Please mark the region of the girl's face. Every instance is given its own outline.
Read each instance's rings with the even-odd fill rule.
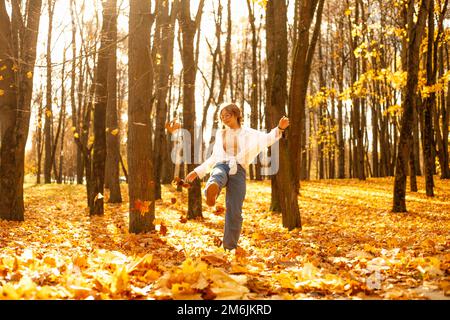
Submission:
[[[225,109],[221,112],[220,116],[221,120],[225,125],[229,127],[234,128],[239,125],[238,124],[237,117],[232,113]]]

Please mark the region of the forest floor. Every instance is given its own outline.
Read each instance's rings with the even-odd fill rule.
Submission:
[[[302,182],[299,200],[303,229],[288,231],[282,227],[281,214],[270,213],[270,181],[248,182],[243,212],[244,222],[238,250],[226,253],[220,245],[223,234],[225,189],[221,194],[216,208],[203,207],[203,218],[190,221],[185,220],[187,205],[187,191],[179,192],[171,185],[163,186],[163,199],[156,202],[156,231],[140,235],[128,234],[128,201],[121,204],[105,204],[105,216],[90,218],[86,207],[84,186],[68,185],[25,185],[25,223],[0,221],[0,298],[9,299],[244,299],[450,299],[450,182],[436,178],[435,198],[427,198],[424,192],[424,179],[419,177],[419,193],[406,192],[408,213],[391,213],[393,178],[369,179],[363,182],[351,179]],[[125,201],[127,187],[122,185]]]

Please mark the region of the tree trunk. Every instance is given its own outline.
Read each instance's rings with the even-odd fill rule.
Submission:
[[[367,99],[363,97],[360,101],[361,103],[361,120],[359,125],[358,142],[358,153],[359,165],[361,172],[359,179],[361,180],[365,180],[367,175],[365,171],[366,166],[365,155],[364,137],[367,137],[366,126],[366,107]],[[362,32],[364,34],[368,33],[367,26],[367,22],[365,14],[364,5],[362,0],[357,0],[361,8]],[[366,74],[367,70],[367,59],[362,59],[361,63],[362,67],[361,69],[362,74]],[[365,90],[368,84],[363,83],[363,87]]]
[[[51,0],[48,0],[47,9],[48,7],[48,20],[47,43],[46,59],[47,67],[46,65],[47,73],[46,100],[45,119],[44,131],[45,137],[44,141],[45,145],[44,175],[44,181],[46,184],[51,183],[51,172],[53,160],[52,158],[53,140],[52,132],[53,130],[53,122],[52,99],[52,82],[51,49],[53,17],[55,1]]]
[[[449,113],[450,103],[450,80],[447,85],[447,96],[442,99],[446,99],[446,103],[442,105],[442,129],[443,137],[449,137],[449,119],[450,111]],[[443,162],[443,166],[442,166],[445,170],[442,171],[441,179],[450,179],[449,153],[449,148],[448,139],[443,138],[443,142],[442,149],[444,159]],[[448,43],[445,47],[446,51],[446,56],[447,66],[449,69],[450,63],[449,52],[448,47]]]
[[[183,128],[189,132],[191,137],[190,155],[185,155],[184,159],[188,159],[188,167],[187,169],[190,173],[195,167],[193,159],[195,159],[194,155],[196,150],[194,141],[195,133],[195,85],[197,66],[194,57],[194,38],[196,33],[200,27],[201,16],[203,10],[204,0],[201,0],[198,9],[195,20],[191,20],[190,5],[190,0],[182,0],[179,18],[180,25],[183,37],[182,42],[183,81]],[[200,180],[196,179],[192,184],[188,191],[188,210],[187,215],[188,219],[193,219],[197,217],[202,217],[202,202]]]
[[[270,175],[271,183],[271,197],[270,212],[282,212],[282,209],[280,203],[281,198],[279,194],[277,182],[276,175]],[[271,128],[272,124],[271,114],[269,102],[271,101],[271,96],[270,83],[271,79],[269,74],[266,80],[266,99],[267,103],[265,105],[265,124],[266,128]],[[272,147],[269,148],[268,156],[272,156],[271,151]],[[269,70],[274,69],[272,65]]]
[[[270,101],[266,101],[270,106],[270,116],[273,126],[277,125],[276,121],[285,115],[287,89],[286,85],[287,81],[287,56],[288,52],[287,45],[287,9],[284,1],[268,0],[267,5],[266,27],[267,45],[267,55],[269,63],[268,82],[268,90],[270,90]],[[275,177],[278,190],[278,195],[282,213],[282,220],[283,226],[291,230],[295,228],[301,228],[301,219],[298,204],[298,188],[295,187],[295,177],[293,174],[293,162],[289,155],[288,144],[286,139],[279,140],[279,155],[271,153],[272,162],[278,158],[279,164],[279,170]]]
[[[153,171],[151,131],[151,100],[153,77],[153,70],[150,47],[150,32],[153,19],[150,0],[130,0],[130,9],[129,29],[135,31],[129,35],[129,96],[128,119],[128,143],[127,147],[129,178],[129,217],[130,221],[129,230],[132,233],[148,232],[154,229],[153,222],[155,215],[154,190],[155,184]]]
[[[318,36],[320,29],[324,0],[302,0],[300,4],[300,15],[298,37],[294,50],[289,99],[289,115],[291,119],[290,132],[288,136],[289,144],[289,150],[292,161],[295,187],[298,191],[300,179],[305,179],[307,175],[306,171],[307,167],[306,132],[305,120],[306,114],[306,101],[307,91],[313,55]],[[316,20],[313,33],[311,40],[309,38],[310,27],[317,8]]]
[[[42,139],[43,141],[42,119],[44,109],[43,108],[43,95],[42,88],[41,86],[41,90],[38,96],[38,101],[39,105],[38,109],[37,122],[36,132],[37,138],[37,178],[36,183],[39,184],[41,183],[42,163],[43,146]]]
[[[416,174],[417,170],[416,167],[415,154],[418,153],[418,150],[415,150],[415,129],[417,122],[417,108],[416,104],[414,104],[413,113],[413,134],[411,138],[410,149],[410,160],[409,158],[410,164],[410,189],[413,193],[418,191]]]
[[[63,152],[64,148],[64,140],[66,125],[66,104],[65,87],[64,83],[65,77],[66,51],[66,50],[64,50],[63,62],[61,76],[61,101],[60,120],[58,126],[58,133],[56,137],[55,144],[55,154],[56,152],[56,147],[58,144],[58,139],[60,134],[61,138],[59,144],[59,168],[60,169],[56,170],[56,166],[54,171],[57,183],[60,184],[62,183],[62,172],[64,156]],[[52,156],[55,158],[55,155]]]
[[[227,36],[225,46],[225,54],[224,73],[225,77],[224,82],[224,88],[226,88],[227,82],[227,77],[229,77],[230,93],[230,97],[232,102],[234,103],[235,102],[235,98],[233,88],[232,70],[231,66],[232,62],[231,53],[231,39],[232,31],[231,8],[231,0],[228,0],[227,5]]]
[[[413,151],[414,161],[415,175],[421,176],[420,159],[420,147],[419,130],[419,126],[418,107],[416,103],[414,108],[413,123]]]
[[[164,125],[166,122],[167,108],[168,110],[167,98],[169,78],[173,61],[174,29],[175,21],[178,9],[178,1],[173,2],[171,11],[169,16],[169,6],[160,2],[161,6],[158,11],[159,12],[156,18],[156,32],[160,33],[161,39],[160,44],[160,48],[158,48],[156,68],[159,69],[157,73],[158,77],[156,92],[156,116],[155,141],[153,153],[154,155],[155,191],[155,199],[161,199],[161,184],[163,152],[165,151],[166,138],[164,134]]]
[[[411,138],[414,102],[414,98],[418,80],[418,72],[419,50],[426,19],[426,15],[429,7],[429,0],[423,0],[420,6],[417,22],[413,23],[414,0],[408,0],[408,36],[409,40],[407,48],[408,61],[407,66],[407,81],[405,98],[402,103],[403,115],[402,114],[400,137],[398,145],[398,151],[396,161],[396,165],[393,200],[393,212],[406,212],[406,203],[405,199],[406,191],[406,181],[408,162],[410,155],[409,145]]]
[[[82,154],[83,162],[83,168],[85,169],[85,173],[81,174],[82,178],[85,174],[86,180],[87,203],[89,208],[93,207],[94,198],[93,194],[92,161],[92,144],[89,138],[91,123],[91,117],[93,106],[93,101],[95,89],[95,84],[97,77],[97,69],[95,66],[95,58],[96,54],[95,51],[93,55],[94,59],[94,68],[92,82],[89,87],[86,79],[85,91],[81,92],[84,96],[82,108],[79,109],[78,118],[83,120],[80,124],[80,132],[74,132],[74,140]],[[90,73],[90,70],[88,61],[89,57],[86,56],[86,60],[85,64],[87,73]],[[83,89],[83,84],[79,86]]]
[[[29,125],[33,82],[33,74],[36,57],[36,48],[42,2],[38,0],[30,0],[28,4],[25,23],[19,10],[18,6],[13,5],[12,13],[18,23],[12,28],[4,0],[0,4],[0,59],[6,68],[2,73],[3,79],[0,83],[0,88],[4,94],[0,96],[0,219],[19,221],[24,221],[23,181],[24,177],[24,169],[25,147],[29,129]],[[14,45],[14,38],[20,42],[20,49]],[[17,67],[17,72],[12,71],[13,64]],[[15,85],[15,90],[9,90],[11,85]]]
[[[440,109],[435,108],[434,113],[434,125],[436,136],[437,153],[441,172],[441,179],[450,178],[450,172],[448,160],[448,134],[448,119],[446,103],[444,94],[444,90],[439,93]],[[444,44],[442,40],[445,34],[444,31],[444,19],[447,12],[448,0],[445,0],[441,8],[441,2],[439,2],[440,11],[439,14],[437,36],[433,44],[433,55],[434,77],[438,71],[439,73],[439,78],[443,77],[444,73],[444,57],[443,53],[444,49]],[[442,116],[442,122],[443,134],[441,133],[440,122],[440,113]],[[439,61],[438,58],[438,50],[439,52]]]
[[[163,152],[162,169],[162,175],[161,184],[169,184],[173,181],[174,177],[175,169],[175,164],[172,158],[172,152],[171,148],[172,144],[171,139],[171,135],[166,135],[165,140],[165,144],[164,142],[163,147],[162,154]],[[167,106],[167,115],[166,117],[169,122],[171,119],[170,115],[171,113],[172,95],[173,79],[173,69],[171,69],[169,81],[168,85],[169,89]]]
[[[74,8],[75,6],[74,0],[71,0],[70,3],[71,19],[72,29],[72,59],[71,82],[71,86],[70,93],[72,116],[71,114],[72,124],[72,132],[80,132],[80,126],[78,114],[79,111],[76,104],[75,95],[77,64],[76,55],[77,57],[76,48],[76,25]],[[77,182],[80,184],[82,183],[82,174],[83,170],[82,163],[82,153],[75,143],[76,161]],[[82,58],[79,59],[80,65],[80,70],[82,70]],[[81,100],[80,96],[82,92],[78,92],[78,99]],[[80,101],[78,101],[79,105],[80,107]],[[80,177],[80,172],[81,174],[81,180]]]
[[[323,102],[317,107],[318,127],[317,134],[318,142],[317,146],[318,150],[318,159],[319,179],[325,179],[325,143],[324,143],[326,139],[322,139],[327,135],[326,128],[325,130],[326,125],[324,120],[326,117],[326,106]],[[318,70],[319,76],[319,91],[326,87],[326,84],[324,74],[324,70],[326,67],[325,62],[323,58],[322,47],[322,36],[323,35],[319,34],[318,41],[318,59],[321,66]]]
[[[416,155],[419,151],[416,148],[415,139],[418,138],[416,135],[416,129],[418,129],[417,105],[415,102],[413,105],[413,129],[410,144],[409,166],[410,172],[410,192],[418,192],[416,173],[417,173],[416,162]],[[407,51],[405,48],[401,53],[401,66],[402,70],[407,70]],[[403,18],[402,27],[406,29],[408,22],[408,18],[407,9],[404,5],[402,8],[401,14]],[[406,48],[407,44],[407,40],[404,36],[402,39],[402,47]],[[401,93],[402,95],[402,100],[404,100],[406,92],[404,88]],[[416,93],[412,101],[416,102],[416,101],[420,100]],[[393,120],[396,121],[396,119]]]
[[[120,187],[120,171],[119,167],[120,149],[120,132],[118,119],[117,100],[117,59],[116,55],[117,51],[117,0],[111,0],[105,4],[111,16],[111,20],[108,32],[109,47],[106,49],[108,57],[107,78],[107,90],[106,133],[106,151],[105,185],[110,189],[109,203],[121,203],[122,199]]]
[[[85,80],[84,77],[84,73],[89,67],[86,59],[86,66],[84,66],[83,59],[82,49],[80,47],[79,68],[79,74],[78,97],[78,108],[77,113],[78,125],[75,132],[78,132],[82,136],[81,128],[83,124],[81,123],[83,107],[86,105],[85,101],[86,97],[83,98],[83,92],[84,92],[83,88]],[[82,150],[78,147],[77,156],[77,184],[83,184],[84,175],[86,163],[84,161],[84,155],[82,154]]]
[[[435,147],[433,121],[433,112],[435,108],[436,100],[436,96],[434,92],[432,92],[425,98],[423,111],[424,113],[424,142],[423,155],[425,167],[426,195],[429,196],[434,196],[434,189],[433,191],[434,183],[433,179],[434,165],[434,158],[433,150]],[[428,21],[428,26],[426,70],[427,77],[426,86],[433,86],[436,82],[436,68],[433,64],[433,57],[434,31],[434,0],[429,0]]]
[[[342,99],[338,99],[338,152],[338,178],[341,179],[345,178],[345,143],[344,134],[343,111],[343,104]],[[340,94],[344,89],[344,69],[345,57],[344,48],[343,44],[340,53],[340,61],[338,65],[337,76],[337,82]],[[339,19],[339,29],[343,34],[343,19]]]
[[[397,150],[399,137],[397,133],[398,129],[397,128],[397,119],[393,116],[392,121],[390,124],[391,131],[389,136],[390,146],[389,144],[390,151],[389,170],[389,174],[390,176],[394,176],[394,171],[396,166],[397,154]]]
[[[361,117],[362,114],[361,109],[361,98],[355,95],[353,88],[351,96],[352,96],[352,123],[354,140],[353,138],[353,162],[355,175],[360,180],[365,180],[364,167],[363,144],[363,131]],[[355,54],[355,50],[359,43],[359,38],[357,35],[353,37],[353,29],[350,15],[348,16],[349,30],[350,60],[350,69],[352,86],[354,85],[358,79],[358,61]],[[359,24],[359,6],[356,2],[355,9],[355,22]]]
[[[58,175],[56,165],[56,155],[59,138],[59,137],[61,133],[63,117],[65,110],[63,110],[63,101],[61,101],[61,106],[59,114],[58,123],[56,133],[54,140],[55,141],[52,140],[51,144],[50,163],[52,163],[55,180],[57,180]],[[65,70],[65,49],[64,51],[64,55],[63,62],[61,80],[62,78],[62,98],[65,98],[64,76]],[[53,133],[51,136],[53,140]]]
[[[252,61],[251,59],[252,71],[251,95],[250,104],[251,109],[250,116],[250,127],[257,130],[258,128],[258,99],[259,101],[258,92],[258,81],[257,54],[257,49],[258,44],[256,27],[255,22],[255,18],[252,6],[253,1],[247,0],[248,14],[251,29],[252,41],[251,39],[252,53]],[[261,180],[261,167],[259,157],[257,156],[255,164],[251,164],[251,179]]]
[[[91,216],[104,214],[104,187],[105,175],[106,149],[106,113],[108,101],[108,68],[112,42],[111,35],[111,27],[114,17],[114,7],[113,0],[104,1],[103,20],[103,24],[101,34],[101,42],[98,57],[97,68],[97,72],[95,80],[95,94],[93,128],[94,137],[91,174],[92,182],[92,188],[90,189],[89,196],[91,200],[90,211]]]

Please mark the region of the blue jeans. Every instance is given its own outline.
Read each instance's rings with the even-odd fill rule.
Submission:
[[[215,165],[207,182],[206,187],[213,182],[216,182],[219,186],[219,193],[222,188],[226,186],[226,210],[223,243],[223,248],[230,250],[236,248],[240,236],[242,224],[242,207],[246,192],[246,171],[239,163],[238,165],[236,174],[232,175],[229,175],[229,166],[226,162],[222,162]]]

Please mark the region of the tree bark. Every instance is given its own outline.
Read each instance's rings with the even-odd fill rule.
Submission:
[[[4,94],[0,96],[0,136],[1,140],[0,147],[0,219],[19,221],[24,221],[24,209],[23,192],[24,170],[25,147],[29,129],[29,125],[33,82],[33,74],[36,57],[36,48],[42,1],[38,0],[29,0],[26,15],[26,25],[21,14],[13,5],[13,13],[17,18],[19,23],[13,29],[6,9],[5,0],[0,0],[0,59],[7,68],[0,73],[4,77],[0,84],[0,88]],[[13,45],[14,37],[18,40],[20,47]],[[12,71],[13,66],[17,67],[17,72]]]
[[[71,0],[70,3],[71,21],[72,29],[72,61],[71,80],[70,97],[71,103],[71,107],[72,115],[71,113],[72,132],[80,132],[80,118],[78,117],[81,107],[81,92],[78,92],[78,101],[76,104],[75,93],[76,84],[77,62],[76,32],[77,30],[76,26],[75,13],[75,4],[74,0]],[[83,167],[82,152],[75,143],[76,161],[76,169],[77,183],[82,185],[83,171]],[[80,54],[79,63],[80,63],[79,70],[83,71],[82,66],[82,60]],[[83,82],[82,78],[81,71],[80,78],[81,83]],[[78,108],[76,107],[78,102]]]
[[[266,101],[270,106],[270,116],[273,126],[277,125],[276,121],[285,115],[287,90],[287,56],[288,52],[287,45],[287,9],[284,1],[270,0],[267,3],[266,27],[267,45],[267,55],[269,63],[268,82],[268,90],[270,90],[270,101]],[[298,188],[295,187],[295,177],[293,174],[293,162],[289,155],[289,147],[286,139],[279,140],[279,153],[278,157],[279,165],[279,170],[275,177],[278,190],[278,195],[282,213],[282,220],[283,226],[291,230],[295,228],[301,228],[301,219],[298,204]],[[277,154],[271,153],[272,162],[277,159]]]
[[[250,116],[250,127],[257,130],[258,128],[258,99],[259,101],[258,92],[258,79],[257,56],[257,49],[258,44],[256,27],[255,22],[255,18],[251,3],[255,4],[252,0],[247,0],[248,14],[249,21],[251,29],[252,41],[251,39],[252,49],[252,61],[251,59],[252,71],[251,95],[250,104],[251,109]],[[259,157],[256,157],[256,164],[250,164],[250,179],[261,180],[261,167]]]
[[[324,0],[311,0],[313,1],[301,0],[300,7],[301,13],[299,23],[298,38],[295,47],[294,52],[289,99],[289,114],[291,121],[289,137],[289,149],[293,167],[292,170],[295,182],[295,188],[299,190],[299,183],[300,179],[305,179],[307,175],[306,168],[307,170],[306,129],[305,125],[306,109],[306,100],[308,84],[311,68],[312,60],[320,28]],[[311,40],[309,34],[311,23],[316,12],[316,20],[313,33]]]
[[[338,156],[338,178],[341,179],[345,178],[345,144],[344,133],[343,110],[343,104],[342,99],[338,99]],[[341,94],[344,90],[344,66],[345,62],[344,43],[343,45],[344,40],[341,36],[338,46],[340,47],[339,54],[339,60],[337,74],[337,82],[339,91]],[[342,35],[344,32],[344,27],[343,20],[341,17],[338,24]]]
[[[426,196],[434,196],[434,182],[433,178],[434,166],[434,155],[433,150],[435,147],[433,121],[433,112],[435,108],[436,100],[436,95],[433,91],[430,95],[425,98],[423,111],[424,113],[424,142],[423,155],[425,167],[425,174]],[[434,27],[434,0],[429,0],[430,3],[428,13],[428,28],[426,69],[427,79],[426,86],[433,86],[436,82],[436,69],[435,64],[433,67],[433,63],[438,61],[433,61]]]
[[[435,101],[434,120],[434,127],[436,134],[436,140],[437,152],[441,173],[441,179],[446,179],[450,178],[450,171],[448,159],[448,116],[446,103],[443,89],[439,95],[440,101],[439,106],[441,107],[437,109]],[[438,27],[436,39],[434,40],[433,47],[433,56],[434,76],[439,71],[439,77],[444,76],[444,57],[443,53],[444,49],[444,43],[442,43],[442,39],[444,36],[444,19],[447,12],[448,0],[444,0],[441,8],[441,1],[438,5],[440,10],[438,18]],[[440,116],[442,117],[442,131],[441,133]]]
[[[449,137],[449,119],[450,111],[449,113],[450,103],[450,80],[447,84],[447,96],[442,98],[446,100],[446,101],[442,108],[442,129],[443,137]],[[441,176],[441,179],[450,179],[449,153],[449,143],[448,139],[443,139],[442,151],[444,155],[443,167],[445,170]],[[445,47],[446,52],[446,56],[447,66],[450,66],[450,62],[448,44]]]
[[[188,159],[187,171],[191,172],[195,167],[194,160],[194,153],[195,151],[193,138],[195,137],[195,86],[197,66],[194,57],[194,37],[200,27],[201,16],[203,10],[204,0],[200,0],[195,20],[191,20],[190,5],[190,0],[181,0],[180,12],[178,17],[182,33],[182,50],[183,76],[183,128],[189,132],[191,138],[190,155],[185,155],[184,159]],[[193,219],[197,217],[202,217],[201,192],[200,180],[196,178],[188,192],[188,210],[187,215],[188,219]]]
[[[37,100],[39,104],[37,118],[36,136],[37,144],[36,148],[37,152],[37,178],[36,183],[41,185],[42,163],[43,145],[42,140],[43,142],[42,118],[44,110],[43,107],[43,95],[42,88],[41,86],[41,90],[38,95]]]
[[[413,102],[418,80],[418,72],[419,50],[422,37],[425,26],[426,16],[429,6],[429,0],[422,0],[420,7],[417,22],[413,23],[412,12],[414,9],[414,0],[408,0],[408,7],[409,12],[408,17],[408,35],[409,41],[406,49],[408,57],[407,70],[407,81],[405,98],[402,103],[403,115],[402,114],[400,137],[398,145],[398,151],[396,161],[393,203],[393,212],[406,212],[406,203],[405,199],[406,191],[406,179],[408,166],[408,162],[410,155],[409,144],[411,139],[414,101]]]
[[[101,42],[98,54],[97,71],[95,81],[95,98],[93,114],[94,115],[93,128],[94,137],[91,174],[92,182],[92,187],[89,192],[90,204],[90,215],[104,215],[104,185],[105,179],[106,147],[106,113],[108,101],[108,68],[112,42],[110,29],[114,18],[114,7],[113,0],[104,1],[103,16],[103,23],[101,33]]]
[[[148,232],[154,229],[153,222],[155,214],[154,189],[155,188],[152,157],[151,152],[152,148],[151,133],[151,100],[153,77],[153,67],[151,59],[150,40],[150,32],[154,17],[151,13],[151,0],[130,0],[130,10],[129,29],[135,31],[130,33],[129,40],[129,96],[128,119],[128,144],[127,148],[129,177],[129,232],[134,233]]]
[[[44,181],[46,184],[51,183],[51,172],[53,160],[52,157],[53,141],[53,137],[52,133],[53,129],[53,121],[52,98],[52,70],[51,49],[53,17],[55,2],[54,0],[48,0],[47,6],[48,10],[48,21],[47,42],[46,61],[47,65],[46,67],[47,71],[46,100],[45,116],[44,133],[45,137],[44,141],[45,145],[44,173]]]
[[[173,61],[174,29],[176,16],[178,11],[178,0],[173,2],[170,14],[167,3],[161,3],[156,20],[156,32],[161,34],[160,48],[157,48],[158,54],[156,67],[158,70],[158,78],[156,90],[156,116],[155,139],[153,154],[154,154],[155,192],[155,199],[161,199],[161,179],[163,152],[165,150],[166,138],[164,134],[164,125],[166,122],[167,108],[168,110],[167,98],[169,78]]]
[[[120,171],[119,167],[120,157],[120,131],[118,118],[117,99],[117,11],[117,0],[109,0],[105,5],[105,15],[107,11],[111,15],[110,20],[110,25],[108,31],[108,47],[104,49],[107,51],[108,58],[107,77],[107,86],[106,133],[106,152],[105,175],[105,184],[110,191],[108,203],[121,203],[122,199],[120,187]]]
[[[87,97],[85,96],[83,99],[83,92],[88,90],[83,90],[85,81],[84,76],[86,71],[89,67],[87,60],[86,61],[86,65],[84,65],[83,60],[82,48],[80,48],[79,63],[79,74],[78,95],[77,93],[78,99],[78,105],[77,114],[78,124],[75,132],[78,132],[80,135],[80,137],[83,136],[83,132],[81,130],[83,125],[82,122],[83,116],[82,118],[83,113],[83,109],[87,105],[86,101]],[[84,156],[81,148],[76,148],[78,149],[77,156],[77,184],[83,184],[85,169],[86,164],[84,160]]]
[[[60,118],[58,126],[58,132],[56,136],[55,143],[55,151],[51,158],[55,159],[56,155],[56,147],[58,146],[59,134],[61,137],[59,144],[59,169],[57,170],[55,166],[54,172],[56,179],[57,183],[60,184],[62,183],[62,172],[64,157],[63,151],[64,149],[64,140],[66,125],[66,101],[65,86],[64,82],[65,78],[66,51],[64,48],[63,62],[61,76],[61,103]]]
[[[361,117],[362,114],[361,109],[361,98],[354,93],[354,89],[352,89],[351,99],[352,97],[352,123],[354,140],[353,138],[353,158],[354,172],[360,181],[365,179],[364,168],[363,143],[363,131]],[[358,61],[355,54],[355,50],[359,43],[359,35],[353,36],[351,19],[349,14],[348,18],[349,30],[350,60],[350,68],[352,87],[358,81]],[[358,1],[355,1],[355,23],[359,23],[359,6]]]

